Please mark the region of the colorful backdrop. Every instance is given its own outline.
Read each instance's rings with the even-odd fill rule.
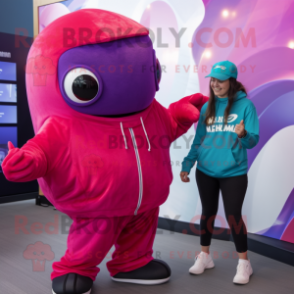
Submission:
[[[39,12],[40,30],[56,18],[79,9],[88,8],[97,8],[109,10],[128,16],[150,28],[150,34],[163,69],[162,81],[156,99],[165,106],[187,95],[197,92],[208,94],[208,80],[204,78],[215,62],[222,60],[230,60],[238,66],[239,74],[238,78],[247,88],[250,98],[256,107],[260,122],[260,142],[254,149],[248,150],[249,178],[249,185],[243,208],[243,217],[246,221],[249,232],[263,235],[294,243],[294,66],[294,28],[293,24],[294,2],[290,0],[277,1],[269,0],[187,0],[183,2],[176,0],[153,1],[149,0],[70,0],[40,8]],[[174,177],[168,201],[161,208],[160,216],[187,222],[199,223],[201,212],[201,205],[194,177],[195,167],[191,172],[192,181],[188,184],[182,183],[179,178],[180,164],[189,151],[195,132],[195,125],[183,136],[176,141],[170,150]],[[221,197],[216,226],[227,227]]]

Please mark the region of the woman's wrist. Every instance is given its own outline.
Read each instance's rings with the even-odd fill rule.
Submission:
[[[244,128],[244,131],[242,135],[237,137],[242,138],[246,137],[247,133],[247,132]]]

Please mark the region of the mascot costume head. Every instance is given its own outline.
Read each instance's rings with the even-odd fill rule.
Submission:
[[[155,100],[154,96],[159,87],[161,72],[147,29],[131,19],[112,12],[95,9],[84,9],[61,17],[46,27],[36,39],[29,53],[26,72],[27,92],[31,114],[36,135],[21,148],[16,148],[9,142],[9,153],[1,165],[7,180],[21,182],[37,179],[44,194],[57,209],[69,215],[73,220],[68,239],[68,248],[61,260],[53,264],[53,294],[89,294],[99,270],[98,266],[114,244],[115,251],[107,266],[113,281],[153,285],[168,282],[171,272],[169,266],[163,261],[153,259],[152,250],[157,225],[159,206],[166,201],[172,179],[169,151],[172,142],[187,131],[199,118],[200,109],[208,98],[200,94],[188,96],[174,103],[167,109]]]
[[[46,28],[36,39],[29,53],[26,78],[28,97],[35,130],[37,132],[46,119],[53,115],[65,117],[81,114],[96,116],[124,115],[144,110],[151,104],[158,89],[158,82],[160,68],[155,55],[147,29],[129,18],[111,12],[93,9],[85,9],[64,16],[56,20]]]

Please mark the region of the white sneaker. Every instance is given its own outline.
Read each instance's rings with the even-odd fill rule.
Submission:
[[[253,274],[253,270],[252,268],[249,260],[239,259],[239,262],[237,268],[237,272],[233,280],[233,283],[238,284],[247,284],[249,281],[250,276]]]
[[[189,269],[189,273],[193,274],[198,275],[203,273],[205,269],[210,269],[215,267],[214,263],[210,255],[204,252],[202,252],[196,256],[195,262],[193,266]]]

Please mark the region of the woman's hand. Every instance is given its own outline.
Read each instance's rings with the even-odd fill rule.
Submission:
[[[245,127],[244,122],[242,119],[239,125],[238,123],[235,127],[235,133],[239,136],[237,137],[242,138],[244,136],[245,132]]]
[[[188,172],[181,172],[180,175],[182,181],[185,182],[190,182],[190,180],[188,176]]]

